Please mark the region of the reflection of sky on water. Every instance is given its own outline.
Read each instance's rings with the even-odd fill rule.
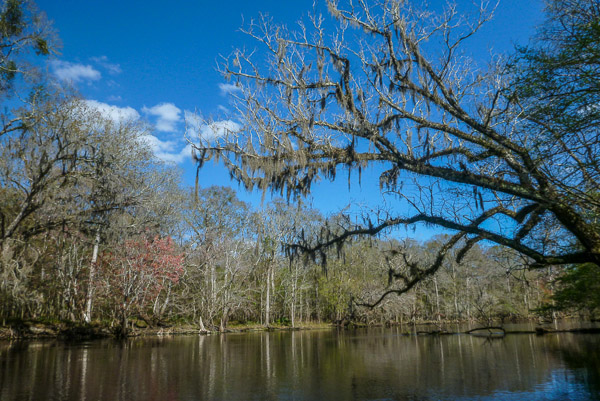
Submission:
[[[462,400],[487,400],[528,401],[549,400],[564,401],[593,400],[598,399],[598,395],[594,396],[591,394],[585,382],[584,376],[586,376],[585,372],[574,372],[564,369],[556,369],[550,373],[550,378],[546,382],[536,385],[533,390],[521,392],[505,392],[499,391],[490,396],[467,399]]]

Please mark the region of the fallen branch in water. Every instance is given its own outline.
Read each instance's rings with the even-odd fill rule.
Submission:
[[[489,335],[487,336],[495,335],[499,335],[503,336],[507,334],[506,333],[505,329],[499,326],[489,326],[485,327],[475,328],[465,332],[466,334],[483,335]],[[478,332],[482,332],[487,330],[487,334],[481,333]]]

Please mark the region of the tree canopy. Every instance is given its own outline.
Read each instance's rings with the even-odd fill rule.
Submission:
[[[424,222],[457,232],[439,250],[438,259],[428,266],[415,266],[410,274],[394,273],[408,289],[414,280],[438,270],[450,249],[459,247],[459,259],[476,243],[485,240],[514,249],[527,258],[530,267],[589,262],[600,265],[600,245],[598,187],[600,180],[597,120],[599,22],[598,1],[549,1],[546,22],[530,46],[519,50],[512,58],[492,57],[487,66],[463,53],[463,47],[493,15],[483,7],[475,17],[466,20],[455,6],[448,6],[442,14],[435,14],[410,1],[360,2],[327,1],[330,16],[314,15],[293,31],[266,18],[253,22],[244,30],[260,44],[258,49],[234,51],[222,64],[222,72],[240,88],[235,103],[247,126],[213,142],[199,140],[196,146],[199,163],[212,158],[221,159],[234,178],[248,187],[295,195],[308,195],[312,183],[323,178],[334,180],[342,170],[359,173],[371,164],[384,168],[379,177],[381,190],[413,212],[379,210],[358,222],[347,219],[342,231],[324,233],[319,238],[297,243],[299,249],[315,253],[356,235],[376,235],[399,226]]]
[[[30,75],[33,71],[23,56],[33,51],[36,55],[47,56],[56,49],[56,39],[53,34],[51,26],[46,20],[44,14],[37,11],[33,3],[26,0],[8,0],[3,2],[0,12],[0,94],[5,95],[7,90],[11,88],[14,81],[18,75]]]
[[[571,309],[580,310],[593,314],[600,309],[600,289],[599,272],[596,265],[589,263],[585,264],[570,266],[557,281],[558,287],[552,297],[553,303],[545,307],[554,310],[567,310]]]

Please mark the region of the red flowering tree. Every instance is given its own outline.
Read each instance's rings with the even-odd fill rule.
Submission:
[[[164,313],[169,303],[172,287],[177,284],[183,273],[184,256],[178,250],[173,240],[169,237],[157,237],[142,236],[137,238],[123,241],[120,247],[105,256],[104,261],[104,281],[107,286],[109,298],[116,316],[120,322],[121,335],[126,335],[129,317],[135,313],[145,316],[150,313],[156,319],[160,319]]]

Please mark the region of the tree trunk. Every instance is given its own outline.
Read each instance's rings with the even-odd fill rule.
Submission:
[[[92,257],[89,270],[88,281],[88,289],[86,299],[86,307],[84,315],[84,322],[89,324],[91,321],[92,304],[93,300],[94,288],[93,286],[96,268],[99,247],[100,241],[100,229],[99,226],[96,230],[93,250]]]
[[[207,331],[203,323],[203,321],[202,316],[199,316],[198,323],[200,328],[200,332],[202,333],[206,333]]]
[[[272,263],[269,263],[267,269],[267,289],[265,303],[265,325],[268,326],[270,325],[270,307],[271,301],[270,303],[271,293],[271,275]]]
[[[300,321],[301,324],[303,320],[303,296],[302,291],[300,291],[299,298],[299,312],[298,314]]]
[[[126,338],[128,335],[128,309],[127,300],[125,300],[121,306],[122,308],[120,312],[120,323],[118,327],[117,326],[116,336],[120,338]]]
[[[295,310],[296,306],[297,286],[297,267],[295,267],[294,273],[292,279],[292,291],[291,308],[290,312],[291,316],[291,326],[295,328]]]
[[[437,319],[439,323],[441,320],[440,303],[439,296],[439,292],[438,287],[437,278],[434,277],[433,281],[434,281],[435,292],[436,298],[436,309]]]
[[[228,313],[229,311],[227,307],[226,307],[223,312],[223,314],[220,320],[220,332],[225,332],[227,324],[228,318]]]
[[[461,315],[458,304],[458,285],[456,276],[456,272],[454,263],[452,263],[452,270],[453,292],[453,296],[455,312],[456,319],[460,320],[461,316]]]
[[[467,305],[466,303],[467,307],[466,313],[467,311],[467,317],[470,322],[471,320],[471,305],[469,293],[469,279],[467,276],[466,283],[466,287]]]

